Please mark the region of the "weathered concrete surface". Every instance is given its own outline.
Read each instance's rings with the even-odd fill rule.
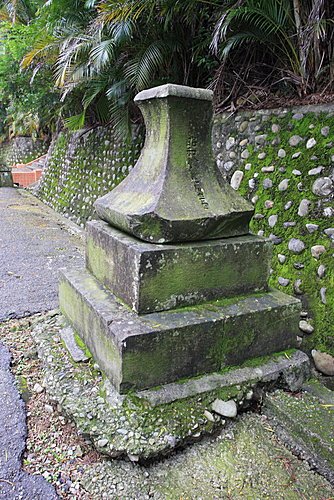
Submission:
[[[80,237],[81,231],[51,210],[27,192],[10,188],[0,188],[0,321],[11,318],[23,317],[39,312],[53,309],[58,306],[58,269],[70,265],[74,267],[83,261],[83,243]]]
[[[157,245],[138,240],[112,227],[102,220],[87,223],[86,266],[100,282],[106,286],[118,297],[139,314],[171,309],[179,307],[195,305],[208,301],[259,291],[266,291],[269,274],[271,251],[272,244],[269,240],[252,235],[232,238],[181,244]]]
[[[155,463],[148,467],[136,466],[126,462],[105,462],[92,467],[87,465],[84,470],[83,483],[93,500],[104,498],[120,498],[135,500],[143,500],[149,498],[156,500],[193,499],[229,499],[233,500],[248,499],[288,500],[315,499],[330,499],[333,495],[333,490],[328,482],[309,469],[305,462],[301,462],[277,441],[267,421],[256,415],[246,415],[223,431],[217,438],[195,445],[172,457],[159,463]]]
[[[317,396],[309,393],[300,393],[297,398],[293,395],[279,391],[271,395],[267,395],[264,412],[268,415],[273,417],[273,421],[277,426],[278,435],[299,454],[306,459],[330,481],[334,486],[334,415],[333,392],[331,399],[329,395],[332,391],[327,392],[324,387],[321,392],[325,393],[330,402],[323,403],[323,397],[318,392]],[[316,394],[316,388],[313,392]]]
[[[101,368],[112,382],[117,390],[123,393],[133,389],[144,389],[172,382],[184,377],[191,377],[221,370],[227,366],[237,365],[251,358],[270,354],[295,347],[301,303],[296,299],[276,291],[227,299],[192,307],[154,313],[138,316],[122,304],[89,273],[85,270],[65,270],[60,276],[60,307],[91,352]]]
[[[22,457],[25,447],[25,441],[27,433],[25,411],[24,404],[15,385],[15,381],[13,376],[10,372],[10,355],[8,350],[4,345],[0,343],[0,396],[1,400],[0,411],[0,497],[6,500],[17,499],[52,500],[58,498],[53,487],[41,476],[30,475],[21,470],[21,465]]]

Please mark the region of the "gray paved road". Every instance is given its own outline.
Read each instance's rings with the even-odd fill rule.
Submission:
[[[18,318],[53,309],[58,306],[58,272],[59,268],[81,264],[83,260],[83,245],[82,232],[50,209],[30,194],[24,191],[11,188],[0,188],[0,321],[11,318]]]

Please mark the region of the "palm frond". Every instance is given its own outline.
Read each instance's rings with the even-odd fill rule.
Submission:
[[[64,120],[66,128],[67,128],[72,131],[76,131],[81,129],[84,127],[86,114],[86,110],[84,109],[80,114],[69,117]]]
[[[110,64],[111,60],[114,58],[115,52],[115,48],[116,44],[114,39],[108,39],[98,43],[98,44],[91,49],[89,57],[90,61],[95,68],[99,71],[103,69],[106,65]]]
[[[158,70],[162,67],[164,60],[163,47],[161,42],[156,42],[144,48],[143,52],[138,54],[139,55],[128,63],[125,68],[125,75],[129,80],[135,89],[139,91],[149,87],[156,77]]]

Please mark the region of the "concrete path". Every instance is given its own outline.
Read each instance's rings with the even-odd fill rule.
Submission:
[[[0,188],[0,321],[8,319],[29,316],[35,313],[55,309],[58,305],[58,269],[69,265],[73,267],[83,262],[83,245],[82,232],[75,225],[70,223],[50,209],[27,192],[11,188]]]
[[[27,430],[26,425],[25,406],[16,388],[14,377],[10,371],[10,354],[8,350],[4,345],[0,343],[0,382],[1,380],[0,393],[1,402],[0,409],[0,499],[13,500],[11,499],[52,500],[57,498],[54,488],[41,476],[33,476],[26,473],[21,470],[21,466],[22,456],[25,449],[25,443]]]

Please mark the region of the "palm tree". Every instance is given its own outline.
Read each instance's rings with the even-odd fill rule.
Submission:
[[[69,118],[66,123],[73,128],[82,126],[87,118],[92,115],[94,120],[112,122],[122,134],[128,133],[131,119],[136,120],[137,116],[132,101],[134,94],[142,89],[168,81],[199,86],[207,84],[210,66],[215,64],[215,58],[209,55],[210,33],[209,24],[215,5],[215,0],[162,0],[158,1],[148,0],[104,0],[98,1],[88,0],[74,11],[70,11],[65,17],[63,12],[52,26],[51,39],[38,43],[23,61],[23,67],[45,60],[51,61],[56,51],[55,73],[56,83],[63,91],[63,99],[68,99],[75,92],[82,92],[82,112]],[[47,4],[46,10],[54,7],[56,1]]]
[[[261,58],[266,52],[283,74],[283,78],[293,83],[301,96],[314,90],[326,63],[330,63],[333,51],[333,25],[326,17],[326,7],[330,6],[328,0],[273,0],[242,0],[230,5],[230,7],[224,14],[220,16],[215,29],[212,46],[215,52],[221,56],[225,65],[231,55],[243,47],[251,45],[255,53],[257,48],[261,46]]]
[[[0,20],[8,20],[14,24],[18,22],[20,23],[27,24],[34,16],[36,12],[38,7],[42,3],[37,0],[0,0]]]

